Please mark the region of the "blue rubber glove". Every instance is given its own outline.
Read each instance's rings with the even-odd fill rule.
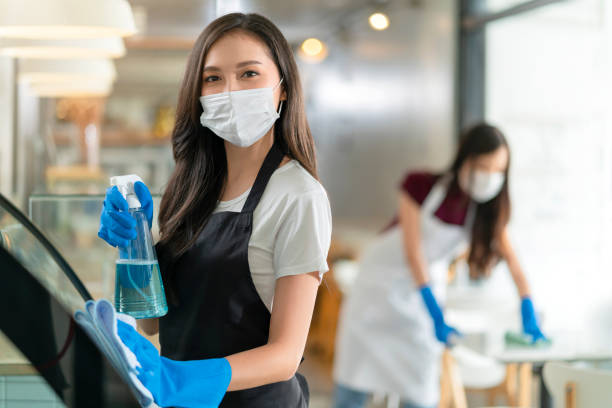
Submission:
[[[532,342],[533,344],[539,340],[546,340],[546,338],[543,334],[539,326],[532,301],[530,297],[527,296],[522,298],[521,303],[521,312],[523,328],[524,333],[531,336]]]
[[[420,289],[420,293],[433,320],[434,324],[436,338],[448,347],[452,346],[451,338],[454,336],[461,337],[461,333],[453,327],[449,326],[445,323],[443,313],[434,296],[429,285],[423,285]]]
[[[114,247],[127,247],[130,240],[136,239],[136,222],[133,216],[129,212],[128,203],[115,185],[107,189],[100,220],[100,227],[98,232],[98,236]],[[150,228],[152,224],[153,206],[152,196],[144,183],[138,181],[134,185],[134,190],[140,202],[147,219]]]
[[[228,388],[232,375],[230,363],[224,358],[183,361],[176,361],[160,356],[157,349],[147,339],[142,336],[130,325],[118,319],[118,334],[123,343],[135,354],[141,366],[136,376],[152,394],[156,404],[162,407],[174,406],[181,407],[216,408],[221,402]]]

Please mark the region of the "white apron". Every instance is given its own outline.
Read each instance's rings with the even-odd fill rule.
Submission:
[[[435,405],[439,398],[440,356],[444,346],[436,339],[432,321],[406,262],[401,226],[397,225],[379,236],[363,253],[357,279],[342,306],[335,349],[334,379],[338,383],[361,391],[395,393],[404,401],[422,405]],[[471,203],[464,227],[441,222],[434,214],[446,196],[450,179],[447,175],[441,178],[434,186],[421,206],[421,228],[422,244],[433,292],[440,305],[444,305],[448,265],[452,260],[468,247],[475,206]]]

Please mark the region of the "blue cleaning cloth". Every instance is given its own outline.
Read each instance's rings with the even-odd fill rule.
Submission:
[[[550,347],[552,344],[552,340],[544,337],[534,340],[532,336],[528,334],[524,333],[519,333],[511,331],[507,331],[504,336],[505,346],[507,348],[538,348],[538,349]]]

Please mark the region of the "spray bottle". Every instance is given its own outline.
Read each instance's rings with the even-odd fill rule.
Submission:
[[[142,180],[138,175],[111,176],[110,185],[116,186],[128,203],[129,211],[136,221],[137,238],[129,242],[128,247],[119,247],[119,256],[116,262],[115,309],[119,312],[128,314],[138,319],[160,317],[167,313],[167,305],[159,267],[148,222],[134,189],[134,183]]]

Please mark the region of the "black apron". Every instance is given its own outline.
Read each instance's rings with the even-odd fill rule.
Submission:
[[[169,302],[168,314],[159,319],[159,338],[162,355],[173,360],[194,360],[224,357],[267,344],[271,315],[257,292],[252,279],[248,261],[248,245],[252,230],[253,214],[273,172],[277,169],[284,155],[275,144],[266,157],[241,212],[220,212],[212,214],[202,232],[193,246],[173,263],[171,275],[164,271],[167,261],[162,251],[158,251],[161,270],[166,286],[171,285],[178,303]],[[291,380],[245,390],[227,392],[220,405],[224,408],[304,408],[308,406],[309,394],[307,383],[303,376],[297,374]],[[167,277],[173,282],[166,282]]]

